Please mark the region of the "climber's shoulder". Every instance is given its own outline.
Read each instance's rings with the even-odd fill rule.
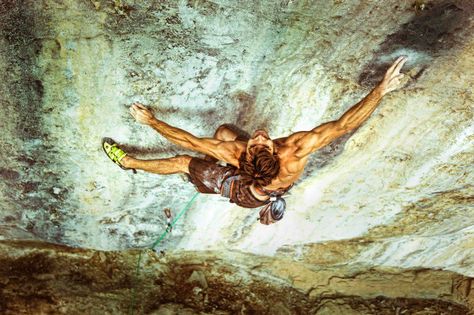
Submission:
[[[288,136],[275,139],[274,142],[277,147],[282,148],[286,147],[288,148],[295,147],[298,141],[308,133],[308,131],[300,131],[292,134]]]

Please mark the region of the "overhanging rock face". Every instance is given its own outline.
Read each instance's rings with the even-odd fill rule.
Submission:
[[[412,314],[467,314],[473,306],[474,300],[471,279],[451,272],[424,269],[412,270],[402,270],[398,268],[375,268],[367,270],[364,266],[342,266],[332,265],[320,266],[294,262],[286,258],[267,258],[259,256],[226,252],[186,252],[158,255],[151,251],[145,252],[140,256],[140,267],[137,274],[138,251],[105,252],[93,250],[76,249],[36,242],[2,242],[0,244],[0,283],[2,287],[0,309],[3,313],[17,314],[27,311],[32,314],[47,313],[81,314],[88,313],[115,314],[127,313],[144,314],[326,314]]]
[[[362,266],[369,268],[445,269],[471,278],[474,274],[474,153],[473,94],[474,76],[474,8],[471,1],[387,1],[356,4],[350,1],[52,1],[24,1],[0,0],[0,111],[1,119],[0,152],[0,196],[1,200],[0,237],[4,239],[32,239],[109,251],[151,245],[166,227],[162,209],[169,206],[176,217],[196,193],[191,184],[178,175],[163,176],[122,171],[105,157],[100,146],[102,136],[113,137],[132,155],[144,158],[161,158],[186,153],[149,129],[134,122],[127,107],[137,100],[149,106],[160,119],[200,136],[211,136],[221,123],[232,123],[247,131],[265,127],[275,139],[336,119],[371,90],[388,66],[400,54],[410,58],[402,71],[409,77],[404,87],[386,96],[377,110],[361,128],[315,153],[304,173],[287,198],[287,213],[282,221],[269,227],[257,224],[258,211],[236,207],[218,195],[200,195],[167,238],[157,248],[161,250],[229,250],[288,259],[296,264]]]

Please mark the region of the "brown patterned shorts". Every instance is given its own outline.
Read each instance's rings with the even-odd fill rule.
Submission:
[[[232,176],[236,172],[237,168],[233,166],[224,166],[217,164],[213,161],[210,161],[200,158],[193,157],[189,165],[189,175],[191,182],[195,185],[197,190],[202,193],[215,194],[220,194],[222,185],[226,178]]]

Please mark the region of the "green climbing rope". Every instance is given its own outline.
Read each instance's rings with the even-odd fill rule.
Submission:
[[[165,230],[160,236],[151,246],[147,247],[147,249],[154,249],[164,238],[170,231],[183,214],[188,211],[190,207],[193,202],[199,194],[197,191],[194,195],[186,205],[179,213],[176,217],[172,222],[171,225],[171,229],[167,228]],[[143,250],[140,250],[137,262],[136,271],[135,277],[136,277],[138,283],[138,281],[140,273],[140,265],[142,257]],[[134,314],[135,301],[136,289],[136,285],[135,285],[132,290],[132,299],[129,313],[132,315]]]

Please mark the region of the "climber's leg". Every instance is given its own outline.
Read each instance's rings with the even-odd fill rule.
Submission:
[[[137,159],[127,155],[121,161],[122,165],[127,168],[139,169],[147,172],[165,175],[166,174],[189,173],[189,164],[192,158],[191,156],[187,155],[180,155],[173,157],[169,158],[149,160],[145,160]]]

